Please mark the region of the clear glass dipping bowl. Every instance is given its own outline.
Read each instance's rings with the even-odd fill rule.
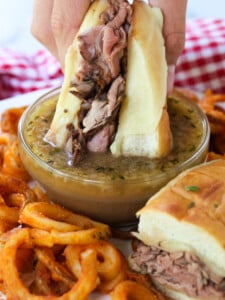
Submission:
[[[184,170],[199,164],[205,161],[207,154],[210,135],[210,130],[207,118],[200,108],[192,100],[184,99],[181,100],[187,102],[191,109],[195,110],[199,117],[201,124],[203,133],[199,144],[193,153],[184,161],[173,166],[157,175],[153,175],[150,169],[148,176],[142,177],[135,177],[131,179],[111,180],[108,178],[94,179],[87,176],[72,175],[65,171],[56,169],[51,165],[46,162],[33,152],[32,147],[27,143],[26,132],[26,128],[30,122],[31,114],[41,105],[53,97],[57,97],[61,89],[57,88],[45,94],[39,98],[31,105],[27,109],[21,118],[19,125],[19,131],[20,153],[23,163],[33,179],[39,182],[54,201],[76,212],[81,213],[95,219],[112,225],[119,226],[127,225],[136,222],[136,212],[143,207],[148,199],[169,181]]]

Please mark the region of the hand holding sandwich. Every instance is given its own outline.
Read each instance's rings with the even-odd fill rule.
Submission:
[[[31,26],[31,30],[34,37],[42,43],[60,62],[62,67],[64,67],[65,56],[67,49],[72,42],[82,22],[84,16],[90,4],[91,0],[47,0],[49,1],[41,0],[35,0],[34,3],[33,17]]]
[[[35,0],[34,5],[34,9],[32,25],[31,29],[33,34],[60,62],[63,67],[64,65],[64,60],[67,48],[71,43],[81,24],[85,14],[90,4],[91,0],[67,0],[63,1],[59,0],[48,0],[47,2],[43,0]],[[183,49],[185,37],[185,17],[187,0],[174,0],[170,1],[160,0],[150,0],[149,5],[156,7],[160,7],[164,16],[164,26],[163,33],[165,38],[167,63],[169,67],[168,90],[171,90],[173,83],[175,65],[178,57]]]

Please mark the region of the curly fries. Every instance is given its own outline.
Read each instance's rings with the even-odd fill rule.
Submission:
[[[0,268],[0,295],[9,300],[13,299],[58,300],[85,300],[93,291],[111,295],[111,299],[129,299],[131,294],[132,299],[166,299],[163,295],[157,296],[155,289],[149,283],[149,278],[145,280],[143,276],[135,273],[130,270],[125,256],[109,240],[111,233],[109,226],[92,220],[84,216],[79,215],[53,203],[38,185],[30,185],[30,177],[20,161],[17,134],[17,126],[19,119],[25,107],[5,111],[1,120],[0,142]]]
[[[213,93],[213,91],[209,89],[205,91],[205,92],[202,96],[198,96],[197,94],[193,92],[188,90],[183,89],[178,91],[179,92],[195,101],[199,106],[205,113],[208,119],[210,125],[211,135],[209,149],[208,157],[208,161],[221,158],[225,160],[225,94],[217,94]]]

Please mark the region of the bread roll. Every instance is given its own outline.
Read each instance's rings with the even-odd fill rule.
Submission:
[[[128,60],[126,84],[126,97],[123,102],[120,112],[118,128],[115,139],[110,149],[113,154],[117,156],[134,156],[145,156],[150,158],[165,156],[171,149],[172,142],[168,115],[166,107],[167,87],[167,66],[165,56],[165,51],[164,40],[162,34],[163,17],[159,8],[152,8],[143,2],[135,1],[133,5],[133,11],[131,27],[128,39]]]
[[[78,49],[78,41],[77,37],[82,33],[92,27],[100,25],[100,21],[99,17],[101,13],[105,10],[108,4],[108,0],[99,0],[93,2],[86,14],[82,24],[71,46],[68,48],[65,59],[65,64],[64,79],[62,87],[57,104],[55,114],[49,130],[45,137],[45,139],[55,146],[60,148],[64,147],[70,133],[67,125],[72,123],[75,129],[79,126],[77,124],[78,120],[77,116],[81,106],[81,100],[75,95],[71,93],[71,83],[73,79],[75,73],[79,66],[81,55]]]
[[[150,199],[144,207],[136,213],[139,218],[138,233],[133,234],[146,245],[158,247],[163,250],[169,253],[181,252],[184,251],[199,258],[202,263],[217,277],[225,279],[225,160],[216,160],[211,162],[205,163],[183,172],[169,183]],[[193,297],[181,291],[159,283],[159,279],[152,277],[161,290],[174,299],[195,300],[201,300],[205,299],[209,300],[224,299],[225,295],[225,290],[222,298],[215,295],[207,298],[200,296]]]

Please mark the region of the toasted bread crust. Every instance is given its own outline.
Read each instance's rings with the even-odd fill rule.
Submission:
[[[145,207],[140,210],[137,214],[140,218],[139,223],[139,232],[138,236],[145,244],[158,245],[160,244],[162,248],[168,251],[189,251],[195,254],[218,275],[225,277],[225,264],[221,263],[225,258],[225,160],[217,160],[209,163],[204,163],[198,166],[183,172],[169,183],[149,200]]]

